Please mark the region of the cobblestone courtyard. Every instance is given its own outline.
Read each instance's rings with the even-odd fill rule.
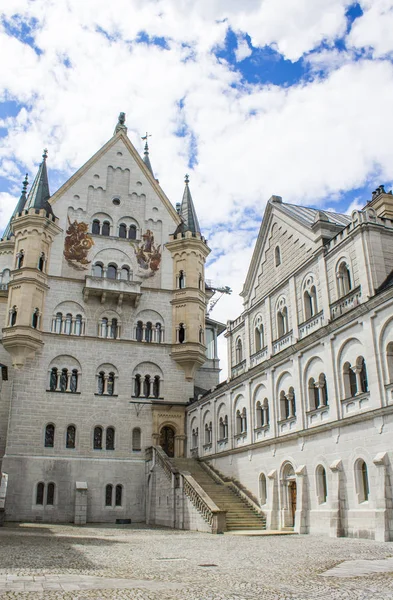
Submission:
[[[0,529],[0,599],[16,598],[31,599],[36,598],[55,599],[110,598],[148,600],[239,600],[243,599],[290,600],[367,599],[380,600],[393,599],[393,560],[383,560],[393,556],[393,543],[379,543],[364,540],[330,539],[307,536],[272,536],[250,537],[183,532],[134,526],[88,527],[37,525],[14,525]],[[325,572],[344,561],[359,561],[355,563],[347,562],[330,574]]]

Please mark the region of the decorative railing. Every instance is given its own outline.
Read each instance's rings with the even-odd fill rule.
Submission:
[[[246,360],[244,360],[242,361],[233,367],[232,366],[231,372],[232,378],[234,378],[241,374],[245,371],[246,365]]]
[[[244,322],[244,320],[242,316],[241,316],[236,319],[232,321],[228,321],[227,323],[227,327],[228,331],[232,331],[233,330],[238,326]]]
[[[286,334],[275,341],[273,343],[273,353],[276,354],[292,344],[293,333],[292,330]]]
[[[348,293],[330,306],[330,311],[331,319],[335,319],[342,315],[351,310],[360,304],[361,294],[361,286],[359,286]]]
[[[181,474],[183,481],[183,489],[184,493],[211,528],[212,533],[223,533],[226,529],[226,511],[221,511],[194,479],[191,475]]]
[[[260,350],[257,352],[251,355],[250,360],[251,367],[253,367],[259,364],[268,358],[268,347],[266,346]]]
[[[299,338],[301,339],[312,333],[313,331],[317,329],[323,325],[323,311],[320,312],[301,324],[299,326]]]
[[[168,479],[172,479],[172,476],[177,476],[178,472],[169,461],[167,456],[160,446],[154,447],[157,463],[160,465]]]
[[[361,410],[369,408],[370,398],[370,392],[363,392],[357,395],[341,400],[342,410],[342,416],[345,417],[350,415],[354,412],[361,411]]]
[[[0,291],[7,291],[8,289],[8,283],[1,283],[0,286]]]

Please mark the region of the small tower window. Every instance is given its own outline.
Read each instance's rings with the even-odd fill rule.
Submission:
[[[107,385],[107,393],[108,395],[112,395],[114,394],[115,376],[113,372],[112,372],[110,373],[109,373]]]
[[[72,334],[71,333],[72,325],[72,314],[68,313],[66,315],[64,327],[64,333],[68,335]]]
[[[10,312],[10,326],[14,326],[16,325],[17,315],[17,309],[14,305]]]
[[[36,308],[33,313],[32,320],[32,327],[36,329],[37,329],[39,321],[39,310],[40,309]]]
[[[143,323],[142,321],[138,321],[137,323],[136,330],[136,339],[138,342],[142,342],[143,338]]]
[[[275,266],[278,267],[281,263],[281,254],[279,246],[276,246],[275,249]]]
[[[107,278],[116,280],[115,279],[117,278],[117,267],[114,265],[109,265],[107,269],[107,275],[106,273]]]
[[[38,263],[38,268],[40,271],[44,271],[45,261],[45,254],[43,253],[41,253]]]
[[[143,392],[145,397],[148,398],[150,395],[150,390],[151,384],[150,375],[146,375],[144,379],[144,387]]]
[[[103,395],[104,394],[105,384],[105,374],[104,372],[100,372],[98,375],[98,393],[99,395]]]
[[[17,255],[17,269],[19,269],[23,267],[24,261],[24,250],[20,250],[20,251]]]
[[[179,337],[179,343],[184,343],[185,339],[185,331],[184,324],[180,322],[178,335]]]
[[[181,270],[179,273],[178,280],[178,285],[179,289],[181,289],[185,287],[185,276],[184,271]]]
[[[152,342],[152,324],[151,322],[147,322],[146,324],[145,333],[145,341],[149,343]]]
[[[117,339],[118,335],[118,322],[117,318],[112,318],[111,324],[110,327],[110,337],[113,339]]]
[[[78,382],[78,373],[77,369],[73,369],[71,375],[70,385],[70,389],[71,393],[75,393],[77,392]]]
[[[82,315],[78,314],[75,319],[75,335],[76,335],[80,336],[82,333]]]
[[[100,221],[98,220],[94,220],[92,224],[92,233],[98,235],[100,234]]]
[[[68,372],[67,368],[63,368],[61,372],[60,379],[60,388],[61,392],[66,392],[67,388],[68,378]]]
[[[108,427],[106,431],[106,450],[114,450],[115,446],[115,431],[113,427]]]
[[[51,370],[50,377],[50,389],[51,391],[55,391],[57,388],[57,379],[58,369],[55,367],[54,366]]]
[[[156,323],[156,341],[157,343],[161,343],[162,339],[162,327],[160,323]]]
[[[110,224],[108,221],[104,221],[102,227],[101,235],[105,236],[109,236],[110,234]]]
[[[243,358],[242,343],[240,338],[239,338],[236,343],[235,352],[235,358],[236,362],[235,364],[242,362]]]

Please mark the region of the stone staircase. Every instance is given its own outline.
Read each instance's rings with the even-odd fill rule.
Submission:
[[[256,530],[266,529],[266,524],[265,517],[252,508],[253,507],[236,494],[227,484],[216,481],[201,465],[196,459],[177,458],[168,459],[175,468],[180,472],[185,472],[190,474],[216,505],[222,510],[227,512],[226,517],[227,531]]]

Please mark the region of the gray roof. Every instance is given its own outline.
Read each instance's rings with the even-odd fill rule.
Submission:
[[[312,226],[319,217],[327,217],[322,219],[338,226],[345,227],[351,222],[351,217],[347,215],[342,214],[318,209],[295,205],[284,203],[280,203],[279,205],[282,210],[290,216],[302,221],[305,225]]]
[[[11,228],[11,222],[13,218],[23,210],[27,199],[26,193],[28,182],[28,175],[26,174],[23,185],[20,198],[13,212],[10,220],[2,234],[2,239],[10,239],[13,234]]]
[[[200,227],[191,195],[189,187],[189,179],[187,174],[185,180],[185,187],[182,201],[180,209],[180,215],[183,221],[183,231],[190,231],[193,233],[200,233]]]
[[[28,195],[24,209],[27,210],[31,208],[44,209],[53,214],[52,208],[48,201],[49,201],[50,195],[46,163],[47,153],[46,149],[42,157],[43,159],[39,167],[38,171]]]

